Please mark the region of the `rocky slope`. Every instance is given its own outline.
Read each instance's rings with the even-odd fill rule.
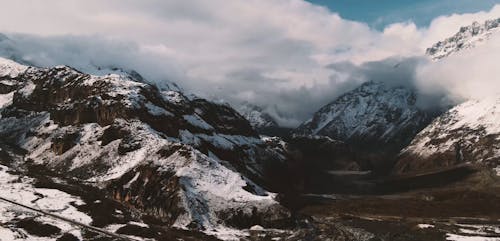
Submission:
[[[431,47],[427,49],[426,53],[433,59],[436,60],[444,58],[452,54],[462,51],[462,50],[474,48],[476,46],[489,39],[491,35],[500,32],[500,18],[496,18],[498,19],[489,20],[483,23],[474,22],[473,24],[460,28],[459,32],[453,36],[446,39],[435,44]]]
[[[401,86],[393,86],[379,82],[369,81],[357,88],[341,96],[332,102],[326,105],[314,114],[313,118],[300,125],[294,132],[298,134],[329,136],[334,139],[344,141],[360,151],[390,153],[396,152],[408,144],[416,133],[427,125],[433,119],[433,114],[419,108],[416,103],[416,93],[409,88]]]
[[[500,173],[500,95],[479,100],[471,100],[457,106],[447,112],[438,118],[418,134],[408,147],[403,150],[401,154],[400,159],[395,168],[396,173],[415,172],[420,172],[439,169],[469,162],[474,163],[478,163],[496,169],[498,174]]]
[[[95,76],[82,73],[69,67],[39,68],[24,66],[5,59],[0,59],[0,105],[1,109],[0,130],[3,144],[20,148],[25,152],[12,166],[19,167],[29,163],[44,166],[59,175],[98,187],[116,200],[147,215],[152,216],[171,226],[183,229],[200,230],[207,233],[218,235],[229,227],[243,228],[256,224],[275,226],[288,218],[288,212],[275,199],[275,194],[266,191],[258,184],[266,184],[266,171],[264,163],[282,163],[284,157],[261,140],[246,120],[228,106],[215,104],[195,97],[188,97],[177,90],[155,87],[132,75],[112,75]]]

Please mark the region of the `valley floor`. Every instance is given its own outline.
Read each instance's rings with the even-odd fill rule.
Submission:
[[[439,187],[420,189],[397,194],[385,195],[365,195],[361,196],[345,195],[336,195],[332,196],[326,195],[309,197],[309,204],[301,210],[302,214],[311,216],[323,227],[340,224],[367,232],[373,235],[371,240],[425,240],[429,241],[438,240],[460,240],[496,241],[500,240],[500,186],[496,175],[486,171],[479,171],[463,181]]]
[[[297,214],[297,222],[294,228],[288,230],[266,229],[257,226],[244,230],[228,230],[227,239],[256,240],[346,240],[375,241],[382,240],[399,241],[424,240],[428,241],[453,240],[473,240],[496,241],[500,240],[500,187],[498,177],[487,171],[477,171],[464,181],[448,183],[444,186],[428,187],[390,194],[350,195],[304,195],[304,205]],[[56,241],[73,240],[216,240],[216,238],[201,233],[167,228],[155,219],[142,216],[132,208],[123,205],[106,197],[102,191],[90,185],[83,185],[64,178],[64,175],[47,171],[42,166],[30,165],[19,168],[11,162],[2,162],[0,168],[0,240],[52,240]],[[398,191],[402,184],[415,182],[415,176],[391,181],[383,180],[383,185],[394,185]],[[456,175],[456,172],[444,172],[444,174],[432,174],[421,180],[444,180],[440,175]],[[16,203],[56,215],[50,216],[21,206]],[[70,219],[77,222],[67,222],[64,218]],[[224,237],[224,233],[217,236]]]

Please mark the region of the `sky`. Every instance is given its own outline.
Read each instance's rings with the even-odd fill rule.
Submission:
[[[309,2],[327,7],[332,11],[338,13],[343,18],[367,23],[370,26],[380,30],[386,26],[393,23],[410,21],[414,23],[419,27],[424,27],[429,25],[434,18],[444,15],[471,13],[490,9],[496,4],[500,3],[500,0],[405,0],[309,0]]]
[[[419,87],[420,91],[445,93],[450,100],[472,98],[498,89],[496,85],[499,68],[492,68],[499,58],[498,45],[486,44],[465,59],[454,58],[433,65],[424,57],[425,50],[433,44],[455,34],[461,26],[500,17],[500,6],[488,0],[474,1],[454,0],[455,6],[448,0],[414,1],[356,0],[334,1],[330,4],[300,0],[150,0],[146,1],[126,0],[18,0],[14,1],[0,0],[0,55],[21,62],[47,67],[64,64],[89,73],[100,73],[97,68],[114,67],[137,71],[149,81],[160,86],[169,81],[177,83],[189,93],[237,107],[240,103],[247,102],[261,106],[282,125],[292,127],[311,117],[313,112],[342,94],[368,80],[392,81]],[[408,65],[395,72],[393,66],[400,63]],[[490,88],[469,88],[479,84]],[[346,3],[358,2],[355,8]]]

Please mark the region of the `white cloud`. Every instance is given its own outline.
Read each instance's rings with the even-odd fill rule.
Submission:
[[[370,28],[366,24],[343,19],[337,14],[302,0],[216,0],[208,1],[198,0],[168,1],[160,0],[143,1],[127,0],[44,0],[20,0],[16,1],[2,1],[0,11],[0,31],[8,34],[10,41],[0,41],[0,55],[10,55],[42,65],[67,64],[86,71],[96,66],[113,66],[136,70],[149,79],[155,81],[171,80],[178,83],[186,89],[206,97],[221,99],[231,102],[246,101],[266,106],[283,124],[294,125],[305,119],[315,110],[341,93],[364,81],[368,77],[353,68],[338,69],[342,62],[349,61],[360,67],[366,62],[380,61],[389,58],[406,58],[422,55],[429,45],[457,31],[459,26],[500,15],[500,5],[488,12],[439,17],[428,28],[419,29],[412,23],[401,23],[390,25],[381,32]],[[329,68],[329,64],[336,64],[337,69]]]
[[[418,66],[417,73],[417,81],[418,85],[421,90],[430,94],[438,92],[446,93],[449,98],[453,101],[459,101],[473,98],[478,99],[487,96],[496,95],[500,94],[500,70],[499,66],[500,54],[500,33],[492,36],[490,40],[478,46],[473,49],[463,50],[460,54],[452,55],[439,61]]]

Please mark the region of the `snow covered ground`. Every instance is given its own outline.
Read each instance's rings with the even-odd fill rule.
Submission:
[[[440,224],[439,229],[453,229],[455,232],[446,233],[446,240],[451,241],[500,241],[500,226],[479,224],[454,224],[454,225],[441,226]],[[421,229],[432,229],[437,228],[435,225],[429,224],[418,224],[417,227]]]
[[[84,204],[82,200],[78,197],[73,196],[59,190],[42,188],[36,188],[32,185],[33,179],[8,173],[9,168],[0,164],[0,197],[7,199],[38,209],[44,210],[54,214],[86,224],[90,224],[93,218],[82,212],[78,211],[77,207]],[[56,240],[58,236],[41,238],[30,234],[21,228],[15,228],[15,221],[31,218],[38,222],[52,225],[60,229],[62,233],[69,233],[81,239],[82,239],[81,229],[63,221],[37,213],[4,201],[0,201],[0,240],[4,241],[13,240]]]
[[[493,237],[475,236],[469,236],[453,234],[447,234],[447,236],[446,240],[451,241],[500,241],[500,237]]]

